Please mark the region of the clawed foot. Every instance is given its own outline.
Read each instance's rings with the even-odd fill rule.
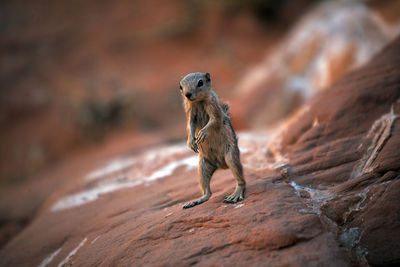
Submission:
[[[232,194],[227,196],[226,196],[223,201],[225,203],[237,203],[237,202],[242,200],[244,199],[243,196]]]
[[[225,197],[223,201],[225,203],[229,203],[233,204],[239,202],[237,201],[242,201],[244,198],[244,188],[238,188],[234,193]]]
[[[201,204],[205,202],[209,199],[209,196],[203,196],[203,197],[197,200],[190,202],[187,203],[181,208],[186,209],[191,208],[197,205]]]
[[[189,202],[182,206],[184,207],[181,208],[186,209],[191,208],[199,204],[197,201],[192,201],[194,202]]]

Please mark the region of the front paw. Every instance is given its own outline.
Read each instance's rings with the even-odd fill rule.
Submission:
[[[204,141],[207,136],[208,132],[207,130],[203,128],[204,129],[201,129],[198,133],[197,139],[196,140],[196,144],[198,145],[202,143],[203,141],[204,143]]]
[[[198,148],[196,142],[196,140],[194,139],[188,140],[188,144],[187,142],[189,148],[195,152],[198,153]]]

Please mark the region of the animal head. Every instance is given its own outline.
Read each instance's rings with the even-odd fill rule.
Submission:
[[[207,73],[191,73],[183,77],[180,83],[180,90],[183,97],[189,101],[194,102],[203,100],[207,98],[211,89],[211,82],[210,73],[206,72]]]

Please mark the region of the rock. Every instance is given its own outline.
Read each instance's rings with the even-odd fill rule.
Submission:
[[[343,78],[331,88],[319,94],[308,103],[303,112],[293,123],[286,128],[279,146],[283,155],[288,159],[290,172],[289,180],[298,187],[316,193],[316,197],[311,197],[309,201],[320,211],[327,225],[334,228],[342,245],[352,251],[361,264],[380,265],[394,265],[400,262],[400,204],[394,197],[399,193],[400,163],[400,127],[398,123],[400,114],[400,54],[398,48],[400,44],[400,38],[398,38],[367,65]]]
[[[267,123],[276,123],[290,114],[314,94],[327,88],[349,71],[365,63],[400,32],[400,21],[393,25],[385,22],[375,11],[362,2],[358,1],[323,1],[303,17],[287,36],[281,45],[267,55],[264,61],[249,70],[236,87],[237,96],[232,105],[232,112],[236,124],[241,127],[263,125]],[[242,105],[243,101],[252,105]]]
[[[294,191],[268,168],[266,152],[256,147],[262,147],[267,141],[269,136],[253,133],[240,134],[240,146],[247,179],[249,183],[246,201],[233,205],[223,203],[223,197],[234,189],[234,179],[229,171],[218,171],[212,181],[213,196],[207,203],[188,210],[182,210],[183,203],[199,196],[196,169],[198,157],[183,144],[158,146],[138,154],[114,159],[81,177],[74,177],[48,199],[32,223],[2,249],[0,257],[1,266],[10,265],[17,266],[27,264],[49,266],[68,264],[91,265],[190,265],[198,263],[204,265],[248,264],[291,265],[300,263],[316,265],[348,265],[349,259],[344,249],[339,247],[333,235],[325,230],[318,216],[309,209],[305,200],[297,197]]]
[[[400,112],[400,36],[368,63],[342,78],[330,88],[320,92],[306,103],[299,112],[274,132],[248,132],[239,134],[239,145],[247,183],[246,200],[233,205],[223,203],[223,198],[234,189],[234,180],[229,170],[216,172],[211,183],[212,195],[209,201],[192,209],[182,210],[182,204],[201,195],[197,185],[196,155],[182,143],[164,143],[140,149],[132,149],[134,145],[121,147],[111,156],[93,159],[93,155],[105,154],[101,146],[92,154],[82,155],[74,164],[70,163],[52,171],[52,186],[46,187],[45,180],[30,184],[29,189],[37,192],[46,188],[52,189],[32,221],[0,250],[0,266],[63,266],[74,265],[91,266],[172,265],[187,266],[191,265],[318,266],[396,265],[400,263],[400,207],[398,199],[400,191],[400,128],[398,119]],[[21,213],[21,202],[32,200],[26,196],[30,192],[2,190],[5,197],[0,199],[2,211],[10,212],[14,204]]]

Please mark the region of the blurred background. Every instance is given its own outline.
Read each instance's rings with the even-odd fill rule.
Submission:
[[[128,140],[138,147],[157,141],[185,140],[185,119],[178,87],[181,76],[191,72],[211,72],[214,89],[222,99],[230,102],[234,126],[239,130],[273,127],[297,109],[301,103],[319,91],[325,89],[348,71],[366,62],[399,33],[400,0],[344,1],[290,0],[215,0],[179,0],[163,1],[157,0],[135,1],[120,0],[52,1],[47,0],[27,1],[0,1],[0,187],[16,186],[69,158],[107,143],[117,144]]]

